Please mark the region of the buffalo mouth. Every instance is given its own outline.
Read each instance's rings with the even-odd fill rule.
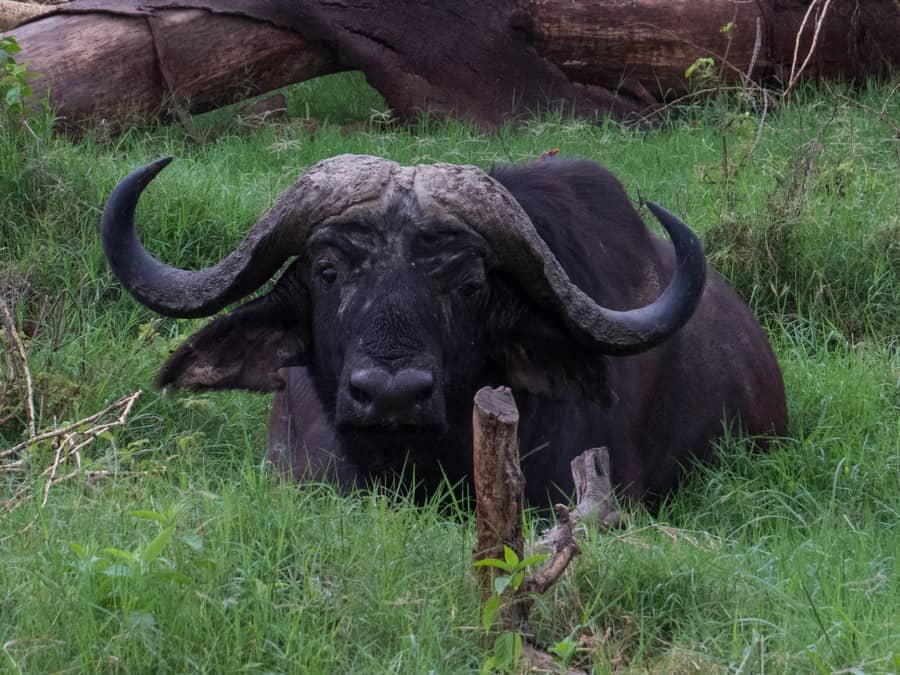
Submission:
[[[401,367],[390,367],[366,357],[353,359],[345,368],[336,402],[335,423],[339,431],[367,435],[373,438],[380,437],[390,441],[409,440],[424,434],[444,433],[447,427],[441,378],[432,364],[420,363],[416,365],[407,362]]]
[[[337,420],[335,426],[342,435],[351,439],[365,440],[383,445],[408,446],[421,444],[424,440],[442,436],[450,430],[446,421],[437,419],[426,419],[416,422],[391,419],[362,422],[349,420]]]
[[[438,454],[435,450],[442,446],[448,437],[449,425],[433,423],[420,425],[406,424],[394,424],[358,426],[345,423],[336,425],[345,451],[364,472],[370,474],[388,474],[401,472],[408,468],[433,468]]]

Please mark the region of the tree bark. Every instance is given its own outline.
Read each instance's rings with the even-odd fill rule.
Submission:
[[[138,118],[159,113],[167,96],[196,113],[279,86],[341,69],[360,69],[401,120],[425,111],[464,118],[488,128],[551,106],[591,118],[611,114],[622,119],[638,118],[656,103],[689,90],[685,72],[698,58],[712,58],[715,77],[731,83],[745,78],[790,80],[811,53],[801,76],[856,79],[893,74],[900,65],[900,8],[895,0],[755,0],[602,0],[457,0],[454,4],[432,0],[312,0],[302,3],[276,0],[77,0],[48,16],[13,30],[34,70],[42,74],[43,88],[70,123],[101,117],[114,127],[126,124],[123,108]]]
[[[64,129],[75,130],[90,126],[102,126],[115,133],[133,124],[141,124],[170,111],[173,106],[194,113],[205,112],[281,86],[341,70],[338,59],[328,48],[301,38],[297,33],[248,18],[193,9],[159,11],[145,15],[96,12],[84,13],[57,13],[22,26],[12,32],[22,49],[16,59],[28,62],[29,68],[40,75],[33,80],[34,100],[40,100],[49,93],[50,104]]]
[[[522,559],[524,544],[522,525],[525,480],[520,466],[517,434],[519,415],[509,387],[483,387],[474,396],[473,419],[473,479],[476,495],[477,537],[474,559],[503,558],[503,546],[509,546]],[[492,567],[479,567],[478,571],[482,590],[486,598],[493,593],[492,582],[497,570]]]
[[[573,81],[615,88],[617,82],[646,91],[657,101],[687,91],[689,82],[684,73],[698,58],[711,57],[725,82],[738,82],[743,78],[788,81],[796,45],[798,61],[802,61],[811,49],[817,12],[813,11],[801,33],[805,15],[811,4],[809,0],[760,0],[756,2],[731,2],[727,0],[634,0],[627,2],[590,2],[586,0],[531,0],[538,49]],[[837,78],[862,80],[868,77],[888,77],[900,67],[900,6],[893,0],[868,0],[864,2],[836,1],[829,4],[810,64],[804,72],[804,78]]]
[[[6,31],[11,29],[26,21],[53,11],[53,7],[43,5],[20,2],[16,0],[0,0],[0,31]]]

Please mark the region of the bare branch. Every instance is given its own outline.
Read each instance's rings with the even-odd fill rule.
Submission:
[[[43,485],[41,507],[46,506],[51,488],[55,485],[81,475],[88,478],[108,476],[114,473],[106,470],[83,470],[81,454],[82,450],[106,432],[114,428],[124,426],[128,416],[142,392],[139,390],[121,398],[97,413],[62,428],[34,435],[28,440],[0,453],[0,459],[12,456],[18,456],[21,452],[37,443],[49,440],[55,440],[53,459],[48,467],[41,472],[40,476],[48,478]],[[6,510],[11,511],[19,506],[30,492],[28,484],[22,484],[5,503]],[[4,473],[23,473],[23,459],[0,463],[0,470]],[[74,457],[75,467],[67,473],[60,475],[60,469]],[[111,414],[117,415],[113,421],[101,422],[104,417]],[[122,472],[122,475],[144,475],[149,472]]]
[[[116,422],[110,423],[102,430],[96,432],[97,436],[108,428],[124,425],[125,418],[130,412],[132,406],[143,392],[139,390],[119,399],[115,402],[97,413],[59,429],[42,433],[7,450],[0,452],[0,458],[18,453],[36,443],[75,432],[85,425],[91,424],[111,412],[124,406],[123,410]],[[83,433],[88,434],[93,430],[89,430]]]
[[[29,434],[33,438],[36,434],[36,427],[33,388],[32,379],[28,364],[27,355],[23,344],[18,334],[18,329],[11,313],[1,294],[0,297],[0,312],[7,336],[7,340],[11,342],[18,357],[18,367],[22,378]]]
[[[762,41],[761,19],[757,16],[756,21],[756,33],[754,45],[752,53],[751,61],[747,69],[746,78],[748,81],[752,82],[752,75],[758,60],[758,57],[761,49]]]
[[[543,593],[562,576],[574,556],[580,553],[580,548],[575,540],[573,530],[574,524],[569,511],[564,505],[558,504],[554,507],[558,515],[558,523],[555,529],[557,535],[553,543],[553,552],[550,558],[541,570],[523,583],[521,588],[524,593]]]
[[[825,0],[821,13],[816,18],[813,36],[810,47],[802,64],[799,69],[796,69],[800,41],[805,29],[806,24],[813,9],[817,7],[819,0],[812,0],[805,14],[802,22],[796,36],[790,74],[788,84],[783,93],[783,97],[789,101],[791,91],[807,66],[814,52],[818,41],[819,35],[832,0]]]

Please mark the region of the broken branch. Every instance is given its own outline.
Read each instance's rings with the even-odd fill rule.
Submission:
[[[0,312],[7,339],[12,345],[18,360],[17,368],[21,378],[26,411],[29,435],[33,438],[36,434],[36,426],[32,378],[28,364],[27,355],[23,344],[18,334],[18,329],[11,313],[1,294],[0,296]]]

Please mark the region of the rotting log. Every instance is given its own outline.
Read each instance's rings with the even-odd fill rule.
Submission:
[[[624,119],[639,119],[658,102],[688,90],[685,72],[698,58],[712,58],[715,77],[728,82],[746,79],[789,82],[808,77],[857,79],[891,76],[900,66],[900,7],[895,0],[844,2],[829,0],[634,0],[626,3],[577,0],[459,0],[455,3],[415,0],[358,0],[293,2],[284,0],[76,0],[55,13],[11,31],[23,46],[22,55],[43,78],[35,81],[37,93],[50,89],[52,102],[69,123],[93,118],[124,127],[117,112],[125,108],[137,119],[155,116],[167,96],[189,111],[202,111],[280,86],[342,69],[362,70],[398,118],[408,119],[424,110],[461,117],[488,128],[550,106],[592,118],[609,114]]]
[[[0,0],[0,31],[7,31],[26,21],[53,11],[53,7],[44,5],[21,2],[14,0]]]
[[[335,55],[324,46],[307,41],[296,33],[247,18],[192,9],[158,11],[146,16],[126,16],[106,13],[56,14],[22,26],[12,32],[23,50],[19,55],[39,77],[31,81],[37,100],[49,93],[51,106],[65,129],[76,130],[86,126],[102,126],[115,133],[133,123],[144,123],[176,108],[199,114],[284,85],[342,70]]]
[[[863,80],[867,77],[888,77],[900,67],[900,7],[895,0],[870,0],[866,2],[820,2],[806,18],[810,0],[760,0],[756,2],[734,2],[727,0],[634,0],[628,3],[561,0],[531,0],[537,48],[573,81],[615,89],[633,90],[634,95],[659,101],[670,95],[687,92],[689,83],[684,72],[699,58],[713,58],[715,72],[727,83],[739,82],[746,76],[758,81],[774,79],[788,82],[796,48],[797,60],[801,61],[810,53],[819,11],[827,7],[804,78],[835,78]]]

